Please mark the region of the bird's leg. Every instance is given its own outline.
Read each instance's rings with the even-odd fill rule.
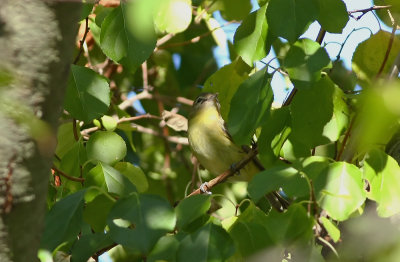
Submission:
[[[237,164],[236,163],[232,163],[230,166],[230,169],[233,173],[233,171],[237,171],[235,173],[235,175],[240,175],[240,169],[238,170],[236,170]]]

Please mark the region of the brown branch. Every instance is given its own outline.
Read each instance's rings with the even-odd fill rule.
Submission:
[[[164,101],[173,101],[190,106],[194,105],[193,104],[193,100],[188,99],[184,97],[174,97],[157,94],[152,94],[146,91],[144,91],[134,96],[125,100],[120,104],[119,103],[119,108],[123,110],[131,106],[134,101],[145,99],[160,99]]]
[[[339,151],[335,159],[337,161],[341,160],[345,147],[350,136],[350,134],[352,130],[355,120],[356,116],[354,116],[351,121],[348,128],[347,129],[342,143]]]
[[[394,39],[396,30],[397,30],[397,23],[396,21],[393,25],[392,31],[389,42],[388,47],[386,50],[386,52],[380,68],[376,76],[376,78],[379,78],[383,71],[388,59],[390,52],[391,51]]]
[[[74,60],[73,64],[76,64],[78,62],[81,55],[83,51],[83,45],[85,41],[85,40],[90,28],[88,26],[88,19],[90,18],[86,17],[85,22],[85,31],[83,36],[79,43],[80,43],[80,46],[79,51],[75,59]]]
[[[211,180],[204,186],[206,191],[209,191],[215,186],[226,181],[229,178],[234,175],[238,172],[250,162],[258,154],[257,150],[253,149],[251,150],[250,150],[246,157],[242,160],[236,165],[233,168],[229,169]],[[203,193],[201,189],[199,188],[198,188],[186,197],[189,197],[193,195],[201,194]]]
[[[83,182],[86,180],[84,178],[74,177],[67,174],[62,171],[54,166],[52,168],[53,170],[69,180],[82,183]]]
[[[391,5],[379,6],[375,6],[375,5],[371,7],[370,8],[354,10],[352,11],[348,11],[348,15],[354,19],[357,20],[361,19],[365,14],[369,12],[374,10],[387,9],[391,7]],[[356,17],[353,14],[355,13],[360,13],[362,14]]]

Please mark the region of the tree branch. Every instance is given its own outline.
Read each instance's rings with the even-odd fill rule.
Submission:
[[[68,179],[69,180],[82,183],[83,182],[86,180],[84,178],[74,177],[69,175],[65,173],[59,169],[57,168],[53,165],[52,169],[56,172],[60,174],[62,176]]]
[[[371,7],[370,8],[354,10],[352,11],[348,11],[348,15],[356,20],[358,20],[360,19],[367,13],[374,10],[387,9],[391,7],[391,5],[379,6],[375,6],[375,5]],[[360,13],[362,14],[356,17],[353,14],[355,13]]]
[[[216,177],[208,182],[205,186],[206,191],[210,190],[215,186],[226,181],[228,178],[234,175],[238,172],[250,162],[258,153],[259,152],[255,149],[251,149],[253,150],[250,150],[246,157],[238,163],[233,168],[229,169]],[[203,193],[201,189],[199,188],[198,188],[186,197],[189,197],[193,195],[201,194]]]
[[[76,64],[78,62],[81,55],[83,51],[83,45],[85,41],[85,40],[90,28],[88,26],[88,17],[86,17],[85,22],[85,31],[83,36],[79,43],[80,43],[80,46],[79,51],[76,57],[73,62],[73,64]]]

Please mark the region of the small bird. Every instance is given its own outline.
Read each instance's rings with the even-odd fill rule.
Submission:
[[[240,147],[234,143],[230,134],[229,134],[224,121],[220,113],[220,104],[218,100],[218,94],[210,93],[201,93],[195,100],[189,116],[188,131],[188,138],[190,147],[194,155],[198,160],[201,165],[214,175],[218,175],[233,167],[237,163],[245,158],[249,149],[245,147]],[[255,158],[244,167],[238,171],[240,173],[229,180],[244,181],[250,181],[253,176],[264,169],[259,160]],[[266,196],[272,206],[279,211],[286,210],[289,204],[283,197],[276,192],[272,192]]]

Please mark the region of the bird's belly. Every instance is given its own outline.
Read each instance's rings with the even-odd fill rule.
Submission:
[[[202,124],[196,124],[190,128],[188,135],[193,152],[199,161],[201,165],[212,173],[216,175],[220,174],[229,169],[234,164],[235,164],[244,158],[245,153],[228,138],[220,126],[216,125]]]

